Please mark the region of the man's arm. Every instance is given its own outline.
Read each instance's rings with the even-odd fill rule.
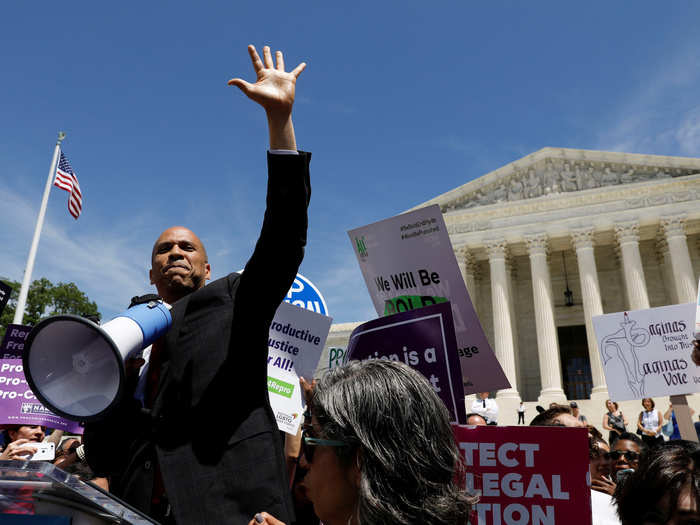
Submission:
[[[264,64],[260,58],[254,46],[249,44],[248,49],[257,78],[254,84],[249,83],[239,78],[230,79],[227,84],[237,86],[250,98],[262,106],[266,113],[268,122],[270,150],[297,150],[292,118],[292,109],[294,101],[296,80],[307,65],[303,62],[290,72],[285,72],[284,58],[281,51],[276,51],[276,67],[273,63],[271,52],[269,46],[264,46],[263,51]]]
[[[287,150],[291,155],[268,154],[268,184],[265,213],[260,236],[253,253],[246,265],[237,292],[240,309],[233,313],[238,322],[269,323],[293,281],[303,257],[307,226],[307,209],[310,195],[309,168],[310,154],[296,151],[296,143],[291,115],[295,95],[296,79],[306,66],[302,63],[289,73],[284,71],[284,60],[281,52],[276,53],[277,64],[275,68],[269,47],[265,46],[262,61],[252,45],[248,49],[257,78],[253,85],[239,78],[231,79],[228,84],[237,86],[251,99],[260,104],[266,111],[269,128],[271,150]]]

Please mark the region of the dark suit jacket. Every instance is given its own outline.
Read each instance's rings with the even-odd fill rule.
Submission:
[[[145,512],[149,513],[156,460],[177,522],[184,524],[248,523],[255,513],[266,510],[288,524],[293,518],[283,451],[274,415],[269,405],[267,387],[267,340],[270,321],[293,281],[302,258],[306,239],[307,209],[310,192],[308,169],[310,154],[302,153],[298,156],[268,154],[268,182],[267,205],[261,233],[254,252],[242,274],[232,273],[177,301],[173,307],[173,326],[164,339],[164,357],[156,397],[151,411],[142,409],[139,402],[129,395],[106,421],[87,425],[85,435],[88,462],[97,474],[109,475],[114,493]]]

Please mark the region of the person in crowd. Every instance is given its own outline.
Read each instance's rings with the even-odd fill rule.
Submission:
[[[608,399],[606,402],[606,407],[607,411],[604,415],[602,425],[604,429],[609,431],[608,443],[612,447],[614,443],[622,433],[626,432],[626,429],[628,422],[626,418],[622,413],[617,403]]]
[[[484,417],[479,414],[475,413],[470,413],[466,415],[466,424],[476,426],[486,426],[487,423]]]
[[[587,418],[583,415],[580,412],[578,405],[575,401],[571,401],[569,404],[573,416],[586,425],[588,424]]]
[[[550,408],[540,413],[530,422],[530,426],[554,426],[577,427],[588,427],[582,422],[573,416],[569,406],[564,405],[552,404]]]
[[[589,425],[589,431],[592,435],[589,441],[589,471],[591,479],[591,504],[593,521],[593,525],[620,525],[619,521],[611,494],[615,487],[610,477],[610,470],[609,447],[597,429]]]
[[[603,438],[595,436],[589,440],[589,459],[590,457],[589,469],[591,480],[591,486],[593,490],[597,490],[602,492],[609,493],[607,489],[608,484],[612,481],[610,477],[611,473],[611,467],[609,454],[610,448]]]
[[[478,394],[471,407],[471,412],[481,415],[486,421],[488,425],[497,425],[498,413],[498,406],[496,400],[489,397],[489,392],[483,392]]]
[[[525,407],[523,402],[521,401],[517,410],[518,416],[518,420],[517,424],[525,424]]]
[[[624,481],[629,474],[638,468],[640,457],[642,457],[647,448],[641,439],[635,434],[624,432],[619,437],[612,446],[610,451],[604,454],[605,459],[608,459],[610,463],[610,476],[600,479],[595,483],[593,488],[597,491],[606,493],[612,496],[616,489],[617,485]]]
[[[139,377],[130,376],[129,389],[133,394],[140,378],[145,384],[142,399],[127,394],[106,421],[87,424],[84,437],[88,463],[97,476],[109,476],[111,492],[162,523],[245,523],[256,510],[263,506],[286,521],[294,518],[284,454],[267,391],[267,340],[270,322],[297,274],[306,242],[310,154],[298,151],[292,119],[296,80],[305,67],[304,63],[287,73],[281,50],[273,57],[269,47],[264,46],[262,59],[252,45],[248,49],[257,78],[254,84],[237,78],[228,81],[265,109],[269,134],[267,203],[259,239],[243,273],[232,273],[206,286],[211,270],[203,243],[192,231],[180,226],[167,229],[157,239],[152,250],[150,278],[160,297],[172,305],[172,326],[168,333],[151,347],[148,366]]]
[[[420,374],[401,362],[376,360],[350,362],[329,372],[318,381],[310,406],[312,425],[306,429],[302,440],[303,452],[300,462],[309,468],[303,484],[318,516],[325,525],[396,524],[466,524],[475,498],[457,485],[456,476],[463,473],[463,463],[454,439],[447,410],[426,379]],[[264,524],[277,525],[283,523],[267,513],[260,512],[248,521],[250,525]]]
[[[641,434],[642,439],[648,447],[652,447],[664,442],[663,436],[661,431],[663,426],[663,417],[660,410],[655,409],[655,401],[651,398],[643,398],[642,405],[644,410],[640,412],[637,423],[637,427]]]
[[[700,523],[700,444],[692,442],[679,440],[661,444],[653,449],[639,461],[638,469],[629,476],[624,484],[619,485],[614,495],[622,525],[634,525],[671,524],[675,525]]]
[[[695,428],[698,439],[700,442],[700,421],[696,421],[694,424],[694,428]],[[699,418],[700,420],[700,415]]]
[[[0,456],[0,460],[24,460],[33,455],[36,451],[36,443],[43,442],[45,435],[45,427],[38,425],[15,425],[10,424],[3,425],[4,435],[6,445]]]
[[[681,436],[677,421],[673,407],[673,403],[669,402],[669,406],[667,410],[664,414],[665,419],[672,422],[673,427],[673,431],[670,435],[668,440],[680,440]],[[694,415],[695,411],[689,407],[691,417]]]
[[[612,446],[609,455],[611,462],[611,474],[617,484],[624,478],[628,471],[633,471],[637,469],[640,457],[646,452],[647,448],[643,441],[635,434],[628,432],[623,432],[618,438]]]

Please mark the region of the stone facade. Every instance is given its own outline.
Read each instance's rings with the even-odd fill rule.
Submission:
[[[490,343],[514,388],[496,393],[499,403],[509,408],[521,399],[531,405],[576,398],[582,408],[601,413],[607,390],[590,319],[598,314],[695,301],[700,267],[700,159],[566,149],[545,148],[417,206],[440,205],[463,276]],[[342,347],[355,324],[333,326],[327,346]],[[634,401],[629,410],[639,413]],[[697,396],[692,396],[691,405],[698,404]]]

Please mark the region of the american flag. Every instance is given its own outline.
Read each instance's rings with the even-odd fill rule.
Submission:
[[[82,210],[82,196],[77,177],[65,155],[61,151],[60,158],[55,177],[54,185],[64,190],[69,192],[68,209],[71,215],[77,220]]]

